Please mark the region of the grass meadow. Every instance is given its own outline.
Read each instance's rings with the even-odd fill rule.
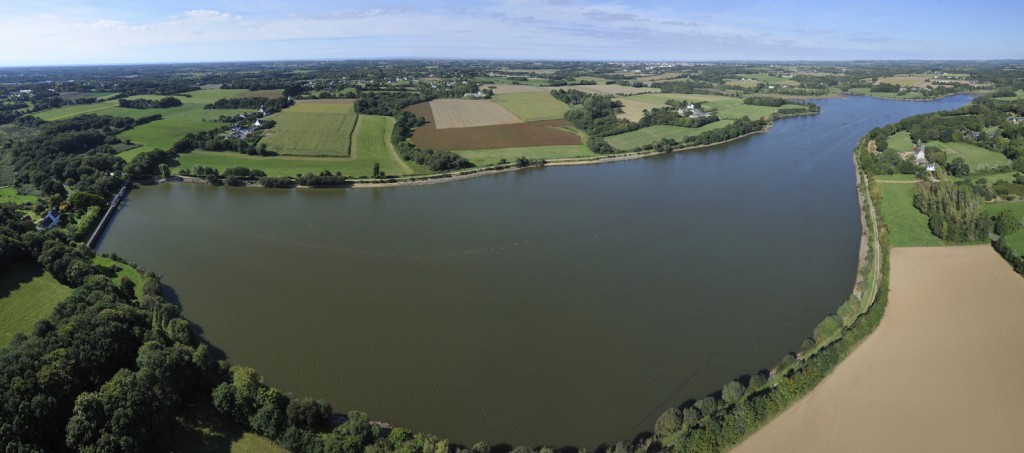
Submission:
[[[351,102],[336,103],[299,103],[269,117],[277,123],[275,127],[269,130],[259,143],[266,145],[268,150],[284,155],[305,156],[323,156],[340,157],[349,156],[351,151],[351,140],[357,117]]]
[[[416,165],[407,163],[397,156],[390,141],[390,137],[395,123],[394,118],[388,116],[360,115],[353,136],[353,149],[352,156],[353,162],[369,162],[371,170],[368,175],[372,175],[372,166],[374,162],[379,163],[381,171],[389,175],[403,175],[417,173],[410,165]]]
[[[118,285],[122,277],[126,277],[134,283],[136,296],[141,298],[143,281],[142,275],[134,268],[125,264],[117,262],[105,257],[97,255],[92,262],[102,269],[113,281],[115,285]],[[115,266],[119,269],[116,271],[112,271]]]
[[[510,111],[525,122],[545,120],[562,119],[569,106],[552,97],[549,92],[537,92],[533,93],[517,93],[497,95],[493,97],[493,100]]]
[[[35,263],[20,263],[14,265],[0,277],[0,347],[6,346],[17,332],[28,333],[36,322],[49,316],[56,305],[70,295],[72,290],[58,282]]]
[[[916,209],[913,205],[913,197],[916,185],[910,184],[875,182],[882,191],[882,199],[879,205],[880,212],[889,231],[891,244],[895,247],[930,246],[943,246],[944,242],[929,231],[927,216]]]
[[[608,143],[614,147],[621,150],[627,150],[653,143],[664,138],[669,138],[677,140],[685,139],[686,137],[698,135],[706,131],[722,128],[732,124],[733,120],[722,120],[708,124],[698,128],[692,128],[664,125],[656,125],[621,134],[610,136],[605,138]]]
[[[38,197],[30,195],[24,195],[18,194],[15,188],[11,187],[7,187],[3,188],[0,188],[0,204],[7,203],[13,203],[18,204],[35,202],[38,201]]]

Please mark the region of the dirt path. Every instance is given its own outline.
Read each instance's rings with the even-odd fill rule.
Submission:
[[[804,452],[909,452],[1019,451],[1024,442],[1024,425],[1019,409],[1024,406],[1024,358],[1019,349],[1024,342],[1024,281],[989,245],[956,247],[896,248],[891,255],[891,293],[888,309],[878,329],[822,382],[816,389],[733,450],[741,453],[777,451]]]

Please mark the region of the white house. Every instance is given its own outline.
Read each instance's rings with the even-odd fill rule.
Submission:
[[[260,127],[262,124],[260,120],[258,119],[257,119],[254,124],[255,127]]]

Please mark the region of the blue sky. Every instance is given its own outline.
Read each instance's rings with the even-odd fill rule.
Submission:
[[[1,0],[0,7],[0,66],[303,59],[450,58],[711,61],[715,60],[980,59],[1024,59],[1024,41],[1019,32],[1024,3],[1013,1],[770,1],[690,0],[637,2],[577,0],[377,1],[224,0],[216,1],[77,0]]]

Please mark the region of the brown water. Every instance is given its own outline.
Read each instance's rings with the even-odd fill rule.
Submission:
[[[845,300],[855,279],[860,230],[851,153],[857,139],[871,128],[919,113],[959,107],[969,100],[962,95],[928,103],[856,98],[820,101],[821,115],[782,120],[767,133],[708,149],[599,165],[528,170],[439,185],[358,190],[259,190],[176,184],[142,188],[131,193],[100,246],[161,273],[203,335],[235,364],[254,367],[273,385],[294,394],[328,399],[337,412],[360,408],[374,418],[470,444],[482,439],[492,443],[594,446],[625,439],[648,429],[664,409],[720,389],[726,381],[775,364]]]

